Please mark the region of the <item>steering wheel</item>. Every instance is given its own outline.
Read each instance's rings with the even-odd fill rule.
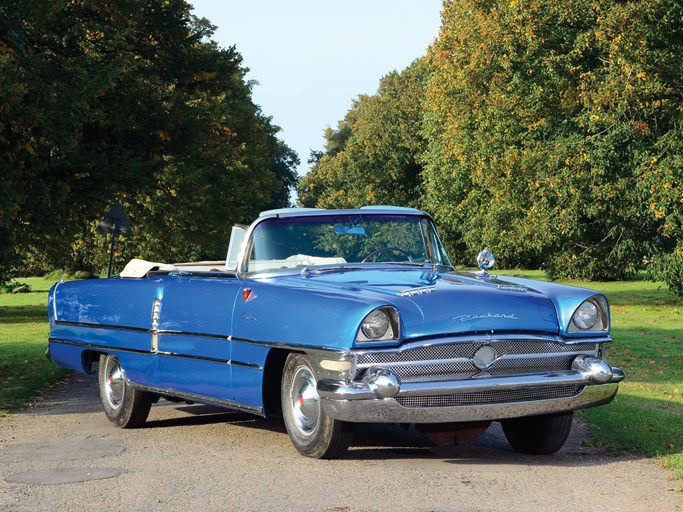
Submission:
[[[364,263],[374,256],[383,252],[388,251],[392,251],[399,252],[403,254],[407,257],[408,261],[412,263],[412,258],[409,252],[399,247],[386,246],[378,249],[372,252],[365,257],[361,262]]]

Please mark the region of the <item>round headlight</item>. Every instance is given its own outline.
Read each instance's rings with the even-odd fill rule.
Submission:
[[[387,332],[390,326],[390,321],[388,315],[383,310],[378,309],[367,316],[361,325],[361,329],[363,333],[368,339],[375,340],[384,336]]]
[[[599,310],[597,306],[594,302],[587,300],[579,307],[573,317],[574,324],[581,330],[587,330],[593,328],[599,320]]]

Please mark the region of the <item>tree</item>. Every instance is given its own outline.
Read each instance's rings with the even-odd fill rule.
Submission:
[[[425,133],[429,142],[425,158],[426,207],[436,214],[452,250],[473,254],[485,245],[493,249],[504,266],[543,264],[552,276],[610,279],[632,276],[644,257],[658,250],[662,225],[655,208],[645,207],[644,183],[654,170],[649,164],[667,146],[666,156],[678,153],[672,141],[680,138],[680,77],[681,17],[680,4],[664,0],[643,2],[534,0],[521,2],[445,1],[441,34],[427,54],[431,70],[425,109]]]
[[[278,130],[253,102],[241,58],[235,47],[222,49],[209,39],[215,27],[190,15],[190,7],[184,0],[84,0],[73,2],[54,0],[37,4],[10,0],[0,5],[0,194],[1,280],[18,258],[38,271],[51,265],[100,268],[107,259],[98,244],[105,240],[93,231],[98,221],[116,200],[123,202],[136,234],[125,246],[125,254],[160,259],[223,256],[232,223],[250,221],[261,209],[288,205],[288,191],[295,183],[296,154],[277,138]]]

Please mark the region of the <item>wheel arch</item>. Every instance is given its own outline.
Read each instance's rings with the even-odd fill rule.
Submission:
[[[92,374],[96,372],[96,364],[99,364],[100,355],[106,354],[109,352],[102,350],[93,350],[89,349],[83,351],[82,356],[82,363],[86,373],[88,374]]]
[[[285,364],[288,356],[293,353],[303,353],[305,352],[279,348],[272,348],[267,355],[264,367],[264,373],[262,389],[263,397],[264,413],[266,417],[282,417],[281,394],[281,384]]]

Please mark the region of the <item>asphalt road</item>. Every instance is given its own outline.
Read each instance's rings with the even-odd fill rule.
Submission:
[[[191,511],[257,510],[350,512],[383,510],[430,511],[674,511],[682,496],[671,488],[679,486],[655,461],[628,456],[617,456],[581,445],[587,434],[582,425],[576,423],[569,441],[559,453],[552,456],[525,456],[512,452],[498,428],[492,428],[472,446],[437,448],[412,429],[406,431],[397,426],[362,426],[356,429],[356,443],[343,460],[323,461],[300,457],[291,446],[281,421],[264,419],[204,406],[161,402],[153,407],[146,428],[125,431],[111,426],[101,410],[95,378],[80,376],[50,392],[32,408],[0,420],[0,511]]]

